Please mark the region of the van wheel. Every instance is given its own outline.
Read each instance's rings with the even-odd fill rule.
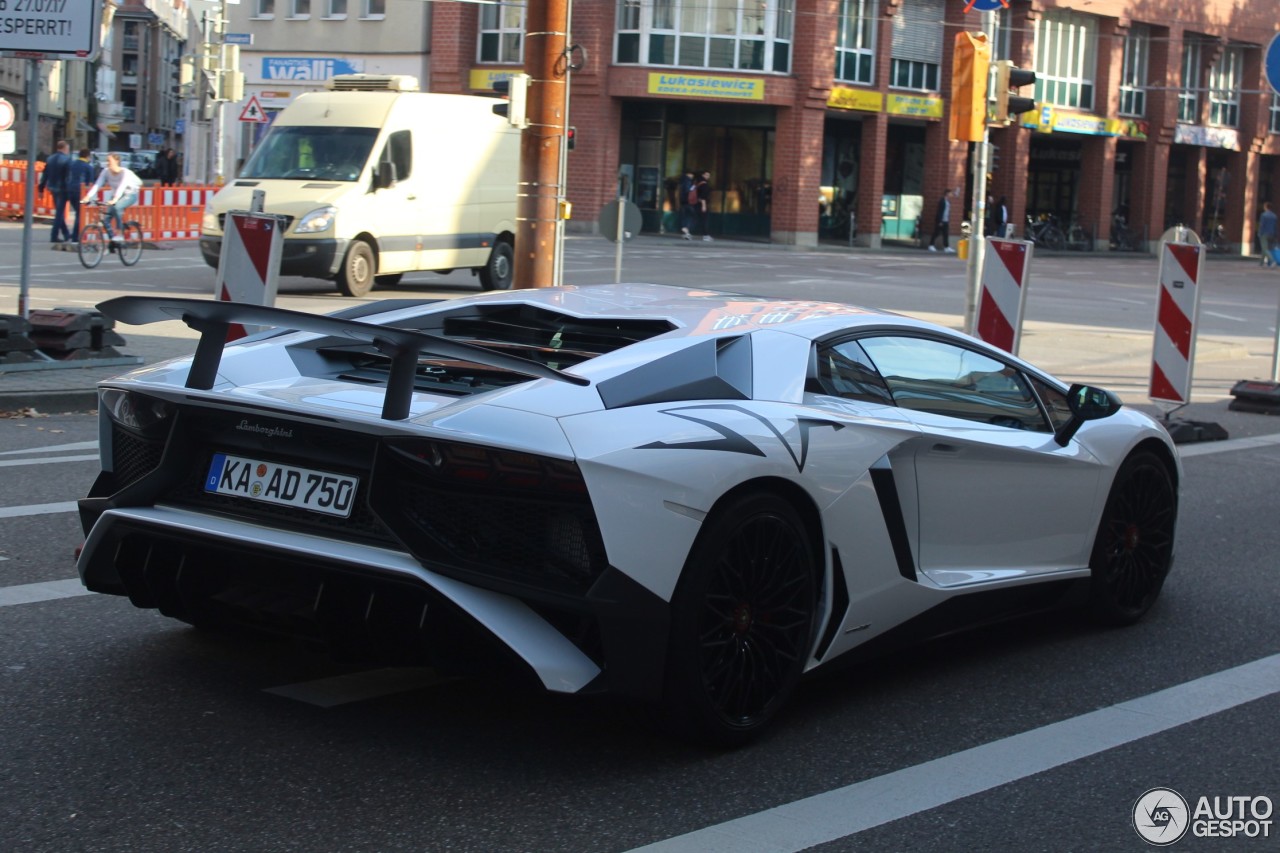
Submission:
[[[512,244],[504,240],[499,240],[494,244],[488,261],[485,266],[479,269],[480,284],[483,290],[504,290],[512,288],[514,261],[514,250]]]
[[[375,283],[379,286],[393,286],[399,283],[403,277],[403,273],[395,273],[391,274],[379,275],[375,276]]]
[[[349,248],[337,280],[340,292],[349,297],[363,297],[369,293],[374,283],[376,270],[376,264],[372,249],[367,242],[359,240],[353,242]]]

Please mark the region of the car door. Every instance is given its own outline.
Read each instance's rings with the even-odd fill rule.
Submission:
[[[400,130],[389,134],[379,156],[373,159],[375,174],[381,163],[387,162],[394,166],[395,173],[392,185],[375,189],[369,200],[372,206],[369,210],[379,244],[379,274],[387,274],[417,269],[423,235],[416,212],[426,201],[419,198],[413,172],[411,130]]]
[[[895,402],[922,431],[913,452],[918,506],[917,552],[920,570],[939,585],[953,586],[1084,567],[1087,563],[1101,473],[1099,461],[1074,441],[1060,447],[1054,439],[1052,416],[1061,413],[1061,405],[1042,399],[1035,389],[1062,396],[1044,383],[1036,383],[1015,366],[956,342],[906,335],[874,335],[858,341],[888,386]]]

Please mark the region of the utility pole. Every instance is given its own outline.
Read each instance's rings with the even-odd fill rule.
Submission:
[[[562,223],[561,214],[565,176],[563,170],[568,101],[569,63],[567,54],[569,18],[569,0],[547,0],[526,6],[525,69],[531,77],[527,97],[527,116],[530,123],[521,137],[520,180],[517,197],[517,228],[515,246],[514,281],[521,287],[550,287],[558,283],[558,255]]]
[[[224,43],[227,20],[227,0],[223,0],[218,11],[206,10],[203,20],[203,37],[199,54],[183,57],[182,80],[183,97],[197,101],[198,106],[196,112],[201,122],[209,125],[211,157],[206,158],[205,182],[221,186],[226,180],[225,155],[224,106],[226,102],[243,100],[244,76],[239,69],[239,46]],[[210,159],[212,175],[208,174]]]

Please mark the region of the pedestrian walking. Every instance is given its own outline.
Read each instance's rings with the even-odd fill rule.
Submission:
[[[684,240],[692,240],[691,230],[695,227],[699,200],[696,187],[697,183],[695,173],[691,170],[686,170],[679,186],[680,219],[681,233]]]
[[[39,191],[48,191],[53,197],[54,214],[51,236],[51,243],[59,243],[74,240],[68,227],[65,215],[68,202],[67,187],[71,162],[69,142],[61,140],[56,143],[56,152],[47,159],[39,183]]]
[[[176,152],[173,148],[167,148],[159,156],[155,166],[157,178],[162,186],[176,186],[180,181],[180,172]]]
[[[1265,268],[1276,266],[1280,258],[1277,257],[1280,253],[1277,249],[1277,215],[1272,209],[1271,202],[1264,202],[1263,211],[1259,219],[1258,235],[1262,253],[1261,265]]]
[[[87,187],[94,183],[94,169],[90,161],[91,153],[89,148],[81,148],[78,153],[78,157],[71,162],[69,169],[66,188],[70,208],[74,214],[74,223],[71,230],[71,242],[78,242],[80,231],[81,199]]]
[[[929,251],[936,252],[935,242],[940,236],[944,253],[954,253],[954,249],[949,246],[949,229],[951,206],[951,199],[955,192],[953,188],[948,188],[939,199],[935,213],[935,225],[933,233],[928,244]]]
[[[699,206],[697,210],[703,242],[710,242],[714,239],[709,234],[709,217],[711,188],[709,171],[703,171],[700,175],[695,187]]]

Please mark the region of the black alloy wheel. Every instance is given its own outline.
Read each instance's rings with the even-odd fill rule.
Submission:
[[[724,746],[740,745],[758,734],[779,711],[798,683],[813,642],[818,608],[818,567],[811,535],[794,507],[775,495],[757,492],[739,497],[710,516],[691,553],[675,595],[668,655],[665,706],[668,721],[683,735]]]
[[[1090,562],[1092,574],[1089,608],[1091,617],[1105,625],[1127,625],[1136,622],[1151,608],[1159,594],[1171,564],[1175,531],[1177,504],[1176,492],[1170,471],[1164,461],[1151,452],[1141,451],[1128,458],[1118,472],[1102,516]]]

